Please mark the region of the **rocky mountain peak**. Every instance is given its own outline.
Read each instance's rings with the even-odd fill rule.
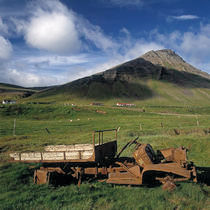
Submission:
[[[160,65],[166,67],[170,67],[170,65],[174,66],[181,63],[186,63],[182,58],[173,51],[170,49],[165,49],[161,50],[153,51],[153,50],[148,52],[142,56],[140,57],[156,65]]]
[[[210,79],[210,75],[207,73],[203,72],[184,61],[180,56],[170,49],[165,49],[161,50],[153,51],[153,50],[146,53],[142,56],[140,57],[147,61],[151,62],[152,64],[157,65],[164,67],[168,69],[173,69],[199,75],[200,76]]]

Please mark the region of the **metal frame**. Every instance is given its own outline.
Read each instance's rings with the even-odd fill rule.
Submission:
[[[116,184],[139,185],[144,184],[149,180],[154,180],[159,181],[164,184],[164,189],[171,189],[175,186],[174,181],[182,181],[191,180],[197,183],[196,167],[191,163],[187,163],[187,151],[184,147],[176,148],[171,148],[158,151],[162,155],[161,159],[159,156],[153,157],[155,154],[150,144],[141,144],[137,142],[137,138],[128,142],[117,155],[117,129],[108,129],[106,130],[95,130],[92,135],[93,141],[93,155],[87,159],[65,160],[65,151],[63,160],[43,160],[43,156],[41,161],[27,161],[21,160],[21,153],[20,156],[20,160],[14,162],[28,162],[32,163],[37,162],[41,162],[44,166],[34,172],[34,182],[38,184],[48,183],[49,179],[50,173],[55,173],[73,176],[78,182],[80,186],[83,176],[93,176],[99,178],[105,176],[105,181],[108,183]],[[135,150],[133,154],[133,158],[129,157],[120,157],[121,154],[129,145],[136,144]],[[104,142],[104,132],[113,132],[114,131],[116,140],[108,142]],[[96,143],[96,136],[98,136],[98,143]]]
[[[115,139],[117,142],[117,129],[108,129],[104,130],[95,130],[93,133],[93,145],[95,145],[95,136],[97,132],[98,134],[98,143],[99,145],[103,144],[103,136],[104,132],[108,132],[115,131]]]

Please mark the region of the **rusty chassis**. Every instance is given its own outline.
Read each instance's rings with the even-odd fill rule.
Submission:
[[[119,153],[117,153],[117,129],[111,129],[109,130],[101,130],[93,132],[93,154],[87,158],[82,158],[88,151],[76,151],[74,148],[74,152],[79,152],[78,158],[68,159],[68,155],[67,151],[62,151],[62,159],[44,159],[46,153],[40,153],[41,158],[37,160],[23,159],[23,158],[34,154],[24,154],[24,155],[13,153],[11,156],[15,162],[27,162],[31,163],[38,162],[42,163],[42,167],[34,171],[34,184],[56,183],[60,174],[65,179],[74,180],[79,186],[84,178],[90,178],[112,184],[135,185],[149,185],[159,183],[163,183],[163,189],[172,190],[176,187],[175,182],[180,181],[192,180],[192,181],[197,182],[197,177],[196,168],[193,163],[187,161],[187,149],[183,147],[166,149],[154,151],[150,144],[142,144],[137,141],[138,137],[125,145]],[[126,148],[132,145],[135,145],[133,157],[120,157],[122,153]],[[104,143],[104,132],[110,132],[115,131],[115,139],[109,142]],[[97,145],[95,135],[98,134],[98,142]],[[48,152],[47,155],[52,154],[53,156],[55,152]],[[55,151],[60,155],[59,151]]]

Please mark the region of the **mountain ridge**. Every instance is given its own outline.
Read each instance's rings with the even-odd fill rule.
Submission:
[[[164,50],[150,51],[141,56],[141,58],[143,58],[148,61],[149,61],[155,65],[161,65],[159,66],[175,69],[181,71],[185,71],[191,73],[199,75],[208,79],[210,79],[210,75],[207,73],[200,70],[189,64],[181,57],[173,51],[169,49],[162,49]]]
[[[30,96],[31,95],[37,91],[31,88],[26,88],[21,86],[5,83],[0,83],[0,100],[9,99],[17,99]]]
[[[186,103],[196,100],[196,103],[204,99],[206,104],[210,98],[210,80],[198,70],[194,69],[191,69],[191,65],[186,63],[182,58],[170,50],[163,50],[161,51],[156,51],[147,53],[142,56],[114,67],[102,72],[67,83],[63,85],[48,89],[35,94],[31,97],[38,100],[46,98],[46,101],[48,99],[57,97],[59,101],[77,99],[88,100],[110,100],[114,99],[131,100],[138,100],[143,101],[152,99],[157,100],[169,101],[170,103],[185,100]],[[167,65],[164,63],[167,61]],[[162,63],[158,62],[161,60]]]

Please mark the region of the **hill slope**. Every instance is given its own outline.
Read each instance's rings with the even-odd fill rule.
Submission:
[[[36,90],[28,88],[25,88],[20,86],[9,84],[4,83],[0,83],[0,100],[7,99],[16,99],[24,97],[27,97],[31,95],[36,92]]]
[[[60,101],[73,100],[102,100],[106,101],[113,100],[123,100],[136,101],[140,103],[144,103],[177,104],[189,104],[194,103],[198,104],[202,102],[209,105],[210,93],[210,84],[209,75],[195,68],[188,64],[180,57],[170,50],[162,50],[160,51],[151,51],[138,58],[122,64],[103,72],[68,83],[63,85],[45,90],[33,95],[31,99],[54,100]]]

